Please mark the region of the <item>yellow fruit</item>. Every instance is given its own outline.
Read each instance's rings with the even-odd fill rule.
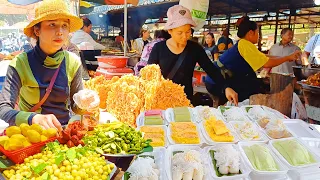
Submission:
[[[28,130],[27,135],[28,138],[31,143],[37,143],[41,141],[41,137],[39,133],[37,131],[33,130]]]
[[[41,138],[41,142],[48,140],[48,138],[46,136],[42,135],[41,134],[40,140]]]
[[[11,151],[20,149],[24,147],[23,143],[18,139],[14,138],[9,138],[11,139],[7,140],[4,147],[6,150],[10,150]]]
[[[27,135],[27,131],[30,130],[30,126],[28,124],[24,123],[23,123],[19,126],[21,131],[22,135],[26,136]]]
[[[36,131],[40,134],[42,134],[43,129],[40,125],[36,124],[32,124],[30,127],[31,130],[35,130]]]
[[[28,140],[23,142],[24,147],[27,147],[32,145]]]
[[[5,142],[10,138],[7,136],[0,136],[0,145],[3,146],[4,146]]]
[[[11,126],[6,129],[6,134],[9,138],[10,137],[15,134],[21,134],[21,131],[19,127],[15,126]]]
[[[57,134],[57,129],[55,128],[50,128],[46,130],[46,134],[42,134],[49,138],[55,137]]]
[[[21,134],[15,134],[11,136],[10,139],[17,139],[21,141],[22,141],[22,142],[27,140],[26,137]]]

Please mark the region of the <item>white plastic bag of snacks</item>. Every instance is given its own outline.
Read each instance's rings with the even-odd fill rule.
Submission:
[[[80,90],[78,93],[74,94],[73,99],[77,106],[81,109],[89,111],[92,111],[99,108],[100,100],[98,93],[95,91],[87,89],[83,89],[85,90]]]
[[[291,118],[294,119],[299,119],[306,120],[308,118],[307,115],[306,109],[302,103],[300,99],[296,93],[293,93],[292,109],[291,114]]]
[[[8,126],[9,128],[9,124],[3,120],[0,119],[0,133],[1,135]]]
[[[197,25],[198,26],[194,27],[194,30],[198,30],[202,28],[205,24],[207,16],[207,14],[209,6],[209,0],[196,0],[198,1],[190,0],[180,0],[179,5],[181,5],[185,7],[190,10],[193,19]]]

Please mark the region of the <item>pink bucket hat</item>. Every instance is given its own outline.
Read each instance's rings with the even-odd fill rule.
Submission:
[[[165,25],[164,29],[167,30],[176,28],[184,25],[189,24],[193,27],[197,26],[196,25],[196,24],[193,20],[191,15],[190,10],[180,5],[176,5],[174,6],[169,8],[167,13],[168,19],[166,24]]]

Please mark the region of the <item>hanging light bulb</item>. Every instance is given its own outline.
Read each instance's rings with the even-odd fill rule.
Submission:
[[[320,0],[314,0],[315,5],[320,5]]]

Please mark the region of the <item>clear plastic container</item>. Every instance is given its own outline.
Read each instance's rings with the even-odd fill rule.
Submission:
[[[166,119],[168,123],[173,122],[175,122],[175,118],[173,117],[175,117],[174,113],[173,108],[168,108],[165,112],[165,119]],[[197,117],[194,117],[193,109],[189,107],[188,108],[190,113],[191,121],[192,122],[197,123],[200,121],[195,118]]]
[[[290,118],[280,112],[276,110],[266,106],[262,106],[263,109],[269,112],[274,114],[276,118],[281,119],[288,119]]]
[[[269,147],[266,143],[260,142],[240,142],[238,143],[239,149],[244,159],[246,164],[248,165],[255,175],[262,176],[267,176],[270,178],[268,179],[273,179],[272,176],[276,176],[285,175],[287,174],[288,169],[278,158],[275,154]],[[255,145],[256,144],[258,144],[263,146],[269,149],[271,155],[278,166],[280,170],[276,171],[262,171],[255,169],[252,165],[245,152],[243,148],[244,147]]]
[[[316,166],[320,167],[320,157],[305,144],[304,143],[304,142],[297,138],[287,138],[285,139],[278,139],[269,141],[269,146],[272,150],[284,163],[288,168],[294,170],[298,169],[311,167]],[[291,165],[280,153],[273,145],[273,143],[281,141],[286,141],[288,140],[295,140],[308,150],[316,161],[316,163],[308,164],[307,165],[295,166]]]
[[[215,141],[212,139],[211,138],[205,129],[204,125],[205,121],[203,121],[199,124],[198,125],[200,130],[203,137],[205,141],[205,143],[209,144],[210,145],[214,145],[218,143],[220,143],[224,144],[224,143],[228,144],[233,143],[237,143],[239,141],[239,137],[237,135],[233,130],[233,129],[229,124],[224,122],[226,126],[230,131],[230,132],[233,136],[234,137],[234,141],[230,142],[221,142]]]
[[[240,168],[241,174],[230,176],[225,176],[219,177],[216,175],[216,171],[212,162],[212,158],[209,153],[210,150],[214,150],[215,148],[220,146],[224,144],[218,144],[215,146],[208,146],[203,149],[204,155],[206,156],[207,162],[206,162],[210,168],[209,167],[211,175],[214,179],[229,180],[236,180],[249,178],[248,177],[251,171],[248,166],[244,163],[244,160],[239,150],[238,146],[234,145],[232,146],[239,152],[240,160]]]
[[[185,144],[188,145],[199,145],[207,142],[205,141],[203,136],[202,135],[201,130],[197,124],[195,123],[193,123],[197,126],[196,127],[200,141],[200,143],[198,144]],[[171,135],[172,134],[170,125],[169,123],[167,130],[167,138],[170,144],[172,145],[177,144],[172,138]]]
[[[145,111],[143,112],[141,112],[138,116],[136,120],[136,123],[137,127],[144,126],[145,115]],[[163,125],[168,125],[168,122],[166,118],[165,112],[164,110],[162,111]]]
[[[266,110],[261,107],[263,106],[257,105],[245,105],[247,106],[243,106],[240,108],[244,111],[245,115],[249,117],[249,119],[253,120],[251,121],[256,121],[261,120],[256,118],[258,117],[252,116],[253,115],[249,114],[249,110],[254,107],[262,108],[260,109],[266,113],[268,118],[271,119],[277,119],[277,116],[273,113],[269,112],[271,111],[266,111]]]
[[[305,144],[309,146],[309,148],[310,148],[317,154],[318,154],[319,157],[320,155],[320,138],[300,138],[301,140],[305,142]]]
[[[216,117],[217,120],[221,120],[225,121],[224,118],[221,113],[218,109],[206,106],[198,106],[194,108],[193,107],[193,112],[194,116],[198,123],[200,123],[205,120],[203,116],[202,114],[201,116],[201,110],[202,112],[203,108],[209,108],[210,110],[210,114]]]
[[[264,128],[259,125],[259,121],[254,122],[256,123],[256,124],[267,137],[272,140],[273,139],[277,139],[277,138],[274,138],[268,135],[268,133],[265,128]],[[285,138],[287,138],[294,137],[294,133],[292,133],[285,125],[285,130],[288,135],[288,137],[282,137]],[[278,139],[283,139],[281,138],[279,138]]]
[[[218,107],[219,113],[220,111],[223,117],[225,122],[236,121],[250,121],[249,117],[248,117],[243,109],[239,107],[231,106],[220,106]],[[234,109],[232,108],[236,108],[240,111],[238,111],[239,113],[239,117],[236,118],[238,119],[231,119],[231,120],[227,118],[226,114],[225,116],[225,111],[230,109]]]
[[[206,165],[205,162],[206,162],[205,158],[203,151],[200,147],[201,146],[193,145],[172,145],[168,147],[167,150],[165,161],[166,165],[166,171],[168,179],[168,180],[172,180],[172,161],[173,153],[179,151],[183,151],[194,150],[199,151],[201,155],[201,159],[203,163],[202,164],[204,167],[204,180],[211,180],[212,178],[211,174],[210,173],[205,166]]]
[[[285,125],[295,137],[301,137],[316,138],[320,138],[320,134],[313,126],[309,124],[304,121],[297,119],[283,119],[283,122]]]
[[[262,132],[261,128],[258,127],[256,123],[251,122],[237,121],[232,121],[229,123],[231,127],[232,127],[234,132],[236,132],[238,137],[239,137],[239,141],[258,141],[265,142],[269,141],[269,138]],[[261,138],[257,139],[246,139],[241,136],[240,129],[239,129],[235,126],[238,124],[243,124],[245,123],[251,123],[253,129],[259,133],[259,137]]]
[[[169,142],[167,136],[167,132],[168,134],[167,129],[168,131],[168,126],[164,125],[147,125],[145,126],[154,127],[161,127],[164,131],[165,135],[164,133],[165,145],[164,147],[168,147],[169,146]],[[141,126],[136,129],[139,130],[144,126],[142,126]],[[154,147],[157,148],[159,147]]]

